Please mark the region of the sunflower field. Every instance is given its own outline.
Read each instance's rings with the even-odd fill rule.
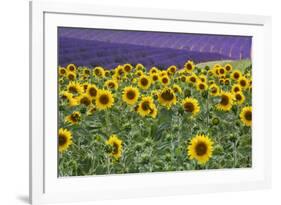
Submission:
[[[198,65],[189,59],[181,68],[173,65],[165,69],[160,69],[156,67],[147,68],[140,64],[125,64],[119,65],[114,69],[109,70],[99,66],[91,68],[69,64],[64,67],[58,66],[58,86],[59,91],[58,102],[58,172],[59,176],[77,176],[115,174],[153,172],[177,171],[211,169],[239,168],[252,167],[251,133],[252,115],[251,92],[252,88],[251,65],[238,67],[235,61]]]

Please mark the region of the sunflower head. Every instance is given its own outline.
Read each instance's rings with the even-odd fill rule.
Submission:
[[[196,85],[197,81],[198,83],[198,78],[195,74],[191,74],[193,75],[188,76],[187,81],[193,85]]]
[[[207,90],[208,88],[207,84],[201,81],[200,80],[197,84],[196,88],[197,90],[202,92],[203,91]]]
[[[98,90],[97,96],[96,99],[96,108],[99,110],[104,110],[108,109],[112,107],[114,103],[114,99],[112,93],[110,91],[106,90]]]
[[[86,76],[90,76],[91,74],[91,70],[89,68],[85,67],[82,72],[83,72],[83,75]]]
[[[167,69],[169,73],[173,74],[176,73],[177,69],[178,68],[174,65],[171,66],[167,68],[169,69]]]
[[[241,92],[242,90],[241,86],[238,84],[234,84],[231,89],[231,90],[233,94],[237,92]]]
[[[231,72],[233,68],[231,64],[226,64],[224,67],[224,68],[227,72]]]
[[[77,68],[75,64],[68,64],[66,67],[67,71],[76,73]]]
[[[141,77],[140,75],[138,82],[138,86],[144,90],[150,89],[149,88],[151,85],[151,81],[150,77],[146,75],[142,75]]]
[[[155,82],[159,80],[159,77],[157,73],[153,73],[152,75],[151,73],[151,78],[153,82]]]
[[[244,76],[241,76],[238,80],[238,84],[240,85],[242,89],[247,89],[249,85],[248,79]]]
[[[198,101],[196,99],[189,97],[186,98],[182,101],[182,105],[185,112],[192,114],[192,116],[196,116],[200,111],[200,107]]]
[[[217,103],[217,109],[224,111],[228,111],[232,108],[233,102],[233,95],[229,92],[222,91],[220,94],[220,101],[218,105]]]
[[[219,86],[214,83],[215,84],[211,84],[209,88],[209,91],[210,95],[214,96],[218,96],[220,91],[220,90]]]
[[[185,83],[186,81],[187,83],[187,77],[185,75],[181,75],[180,78],[181,81]]]
[[[65,121],[72,124],[78,124],[81,120],[81,113],[77,111],[76,111],[71,114],[67,116],[66,115]]]
[[[167,107],[169,110],[171,107],[171,106],[176,104],[177,100],[176,96],[173,90],[173,89],[165,87],[166,88],[164,88],[158,93],[158,97],[159,103],[163,106]]]
[[[73,94],[74,95],[78,95],[82,93],[83,93],[83,86],[78,82],[70,81],[68,85],[67,86],[67,90],[68,92]]]
[[[139,63],[135,66],[136,70],[140,70],[140,71],[144,70],[144,66],[141,64]]]
[[[117,161],[122,155],[122,143],[123,143],[121,139],[116,135],[111,135],[107,141],[106,140],[106,144],[110,146],[111,148],[111,154],[110,152],[111,156],[113,156]]]
[[[63,67],[59,67],[59,75],[61,76],[65,76],[67,74],[67,70]]]
[[[115,80],[110,79],[112,80],[107,80],[105,83],[105,87],[108,89],[113,89],[111,90],[115,89],[114,90],[118,89],[118,82]]]
[[[76,73],[75,72],[67,71],[67,75],[66,73],[68,80],[73,81],[76,79]]]
[[[66,91],[62,91],[64,92],[60,92],[60,95],[61,99],[67,101],[68,105],[72,107],[72,106],[76,106],[78,104],[77,101],[73,96],[73,94]]]
[[[59,129],[58,138],[58,144],[59,152],[63,153],[64,152],[67,150],[72,143],[72,134],[69,130],[62,128]]]
[[[231,75],[231,77],[232,79],[237,81],[241,76],[242,76],[241,71],[237,70],[234,70]]]
[[[95,86],[97,85],[91,84],[90,83],[87,87],[86,93],[93,99],[95,99],[97,95],[99,89]]]
[[[91,104],[92,100],[91,96],[86,93],[84,93],[80,95],[77,99],[78,104],[88,106],[92,105]]]
[[[195,66],[194,62],[189,60],[189,61],[186,62],[184,66],[184,68],[186,71],[190,73],[194,70]]]
[[[139,92],[138,88],[136,88],[131,86],[129,87],[125,87],[123,91],[122,100],[128,104],[130,105],[134,105],[138,100],[139,96]]]
[[[244,125],[250,127],[252,124],[252,108],[251,106],[247,106],[245,107],[244,107],[240,113],[240,119]]]
[[[105,77],[105,72],[103,68],[99,66],[98,66],[94,68],[93,71],[93,75],[99,78],[101,78]]]
[[[207,162],[208,162],[211,157],[212,157],[213,149],[213,142],[208,136],[202,135],[198,135],[194,137],[193,137],[187,147],[187,153],[190,159],[196,159],[199,164],[203,165]]]
[[[124,64],[123,67],[125,72],[128,73],[132,71],[133,66],[132,65],[127,63],[128,64]]]
[[[115,75],[119,77],[124,75],[125,74],[124,67],[120,65],[116,67],[115,70]]]
[[[158,68],[154,67],[153,67],[149,70],[149,74],[151,74],[149,75],[156,74],[159,72]]]
[[[177,93],[181,94],[182,93],[182,89],[179,85],[175,84],[173,84],[173,88],[172,86],[174,92]]]
[[[232,95],[234,95],[234,99],[237,105],[238,103],[239,105],[243,103],[245,101],[245,97],[243,93],[241,92],[237,92]]]
[[[153,108],[155,108],[155,103],[154,105],[152,97],[148,96],[145,96],[144,98],[143,96],[140,102],[136,108],[137,111],[140,116],[144,117],[151,114],[153,112]]]
[[[161,83],[166,86],[167,84],[168,86],[170,82],[170,78],[166,75],[165,75],[161,77],[160,80]]]

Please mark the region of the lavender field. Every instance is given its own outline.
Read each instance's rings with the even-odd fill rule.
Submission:
[[[128,63],[135,64],[140,63],[149,68],[155,66],[161,69],[164,69],[172,65],[180,67],[190,58],[196,63],[219,60],[232,60],[251,59],[251,37],[233,36],[207,35],[171,33],[149,32],[127,31],[100,30],[94,29],[59,28],[58,36],[59,50],[59,65],[64,66],[71,62],[79,66],[101,66],[109,69],[113,69],[118,65]]]

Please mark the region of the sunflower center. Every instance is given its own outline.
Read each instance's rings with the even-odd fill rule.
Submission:
[[[195,77],[191,77],[190,80],[190,81],[194,83],[195,81],[196,83],[196,78]]]
[[[127,64],[124,68],[126,72],[129,72],[130,70],[130,66],[128,65]]]
[[[221,69],[219,70],[220,74],[224,74],[224,69]]]
[[[204,84],[199,84],[199,89],[204,90],[205,88]]]
[[[65,135],[61,134],[59,136],[59,141],[58,139],[59,146],[61,146],[65,145],[67,141],[67,137]]]
[[[118,151],[119,145],[115,142],[114,141],[112,147],[113,145],[113,149],[112,154],[115,155],[119,152]]]
[[[74,71],[75,70],[74,66],[70,66],[69,69],[70,71]]]
[[[73,93],[77,93],[78,91],[76,87],[75,86],[71,86],[70,88],[69,86],[69,91]]]
[[[234,92],[237,92],[241,90],[237,87],[235,87],[234,90]]]
[[[73,115],[72,113],[70,117],[72,122],[78,122],[80,118],[79,114],[77,113],[73,113]]]
[[[146,111],[150,109],[149,102],[146,101],[142,103],[142,108],[145,112]]]
[[[69,74],[68,77],[70,80],[74,80],[74,75],[73,74]]]
[[[241,80],[240,83],[240,85],[244,87],[245,85],[246,87],[246,81],[245,80]]]
[[[181,79],[182,82],[185,82],[186,80],[185,76],[182,76]]]
[[[93,97],[95,97],[97,94],[97,89],[93,87],[92,86],[89,90],[89,94]]]
[[[109,97],[106,95],[101,95],[99,99],[100,103],[105,105],[109,103]]]
[[[155,74],[153,77],[154,82],[155,81],[159,80],[158,79],[158,78]]]
[[[90,105],[91,101],[90,100],[88,97],[83,97],[80,101],[80,103],[86,105],[86,106]]]
[[[198,156],[202,156],[206,154],[207,152],[207,145],[205,143],[201,142],[197,144],[195,148],[195,151]]]
[[[115,86],[116,85],[112,82],[109,82],[108,85],[109,88],[114,88]]]
[[[171,69],[171,73],[172,71],[174,74],[175,70],[175,67],[171,67],[170,71]]]
[[[242,96],[239,94],[236,95],[236,100],[240,101],[241,99],[242,101]]]
[[[229,101],[229,100],[228,96],[224,95],[222,95],[220,104],[225,105],[225,106],[228,105]]]
[[[143,78],[141,79],[141,83],[143,86],[147,86],[148,84],[148,80],[145,78]]]
[[[61,74],[65,74],[67,72],[63,69],[61,69],[60,72]]]
[[[101,73],[99,69],[95,69],[95,73],[98,77]]]
[[[127,98],[131,100],[135,98],[136,95],[134,91],[133,90],[129,90],[126,94]]]
[[[123,74],[123,70],[121,69],[119,69],[118,72],[119,75],[122,75]]]
[[[88,70],[86,70],[83,72],[87,75],[91,74],[90,73],[90,71]]]
[[[187,70],[192,70],[192,65],[188,63],[186,66]]]
[[[226,66],[226,70],[229,71],[230,70],[230,66]]]
[[[162,81],[164,84],[168,83],[168,79],[167,78],[163,78]]]
[[[234,78],[237,79],[238,79],[240,75],[238,73],[234,73]]]
[[[214,86],[211,90],[212,93],[217,93],[217,88],[215,87]]]
[[[172,91],[169,90],[167,90],[161,93],[161,97],[166,101],[172,101],[174,98],[174,94],[170,92]]]
[[[250,111],[246,111],[245,114],[245,119],[249,121],[253,120],[252,119],[252,112]]]
[[[193,112],[195,108],[193,103],[189,102],[186,102],[184,105],[185,111],[188,112]]]

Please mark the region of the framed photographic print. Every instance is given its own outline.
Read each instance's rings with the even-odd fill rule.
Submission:
[[[150,9],[108,7],[82,4],[38,1],[30,3],[30,184],[30,200],[32,204],[152,196],[243,190],[270,187],[271,180],[271,17],[244,15]]]

